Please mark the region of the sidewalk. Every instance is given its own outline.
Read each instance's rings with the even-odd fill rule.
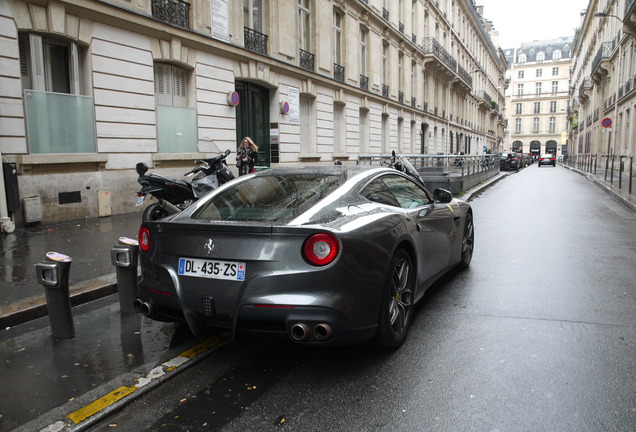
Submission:
[[[12,234],[0,235],[0,294],[0,356],[5,367],[0,368],[0,376],[5,396],[0,404],[0,432],[64,432],[85,430],[134,398],[144,393],[229,341],[227,333],[205,338],[192,336],[185,325],[153,321],[138,314],[121,314],[119,306],[116,285],[115,269],[111,264],[110,251],[120,237],[136,238],[141,218],[139,212],[102,218],[19,230]],[[46,308],[43,287],[37,284],[34,265],[43,260],[48,251],[60,252],[71,257],[70,282],[74,306],[75,339],[52,339]],[[596,176],[565,166],[585,176],[636,213],[636,197],[628,195],[626,186],[620,192],[617,186],[604,181],[602,176]],[[511,173],[502,173],[465,193],[462,198],[469,201]]]

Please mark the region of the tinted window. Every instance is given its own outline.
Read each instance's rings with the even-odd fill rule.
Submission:
[[[362,191],[362,195],[369,200],[397,207],[406,208],[413,208],[420,207],[429,203],[432,201],[429,195],[415,183],[406,178],[396,175],[387,175],[377,179],[372,182]]]
[[[307,174],[279,175],[269,175],[257,176],[238,183],[214,196],[192,215],[192,219],[234,221],[255,221],[284,222],[293,218],[302,213],[332,192],[344,182],[344,176],[309,173]]]

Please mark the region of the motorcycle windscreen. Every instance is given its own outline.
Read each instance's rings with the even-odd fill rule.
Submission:
[[[200,198],[215,189],[219,187],[218,179],[216,174],[212,174],[204,177],[201,179],[191,181],[192,187],[195,198],[199,199]]]

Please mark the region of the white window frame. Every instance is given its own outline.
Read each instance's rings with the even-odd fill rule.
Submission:
[[[263,0],[243,0],[244,26],[248,28],[256,31],[260,33],[264,33],[264,9]]]
[[[80,95],[81,93],[79,50],[75,43],[63,41],[34,34],[28,34],[28,38],[24,36],[20,37],[20,43],[22,46],[20,50],[21,74],[22,76],[23,88],[37,91],[66,93],[71,94]],[[69,81],[64,83],[64,87],[68,86],[68,92],[64,91],[60,91],[59,87],[53,82],[54,78],[52,70],[51,71],[53,54],[52,48],[56,46],[62,46],[67,47],[68,53],[66,77]]]
[[[338,10],[334,8],[333,15],[333,63],[343,66],[343,54],[342,50],[343,46],[342,41],[342,37],[344,18],[343,14]]]
[[[157,105],[173,106],[178,107],[188,107],[187,79],[188,71],[182,68],[166,63],[154,63],[154,84],[156,101]]]

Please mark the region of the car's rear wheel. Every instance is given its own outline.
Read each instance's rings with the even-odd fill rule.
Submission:
[[[468,268],[472,260],[473,253],[474,247],[474,230],[473,217],[471,213],[467,213],[463,234],[462,243],[462,247],[461,260],[459,264],[460,268],[464,269]]]
[[[397,348],[402,345],[406,337],[413,313],[414,287],[414,275],[410,255],[403,249],[399,249],[392,258],[387,277],[379,319],[379,327],[377,337],[379,344],[388,348]]]
[[[145,209],[142,215],[142,221],[154,221],[162,218],[168,215],[168,212],[158,203],[153,203]]]

